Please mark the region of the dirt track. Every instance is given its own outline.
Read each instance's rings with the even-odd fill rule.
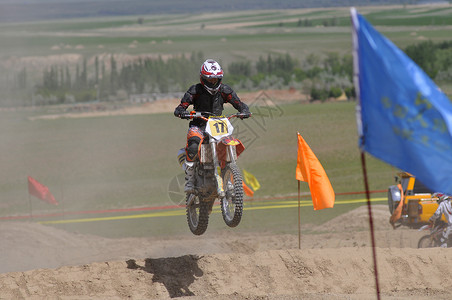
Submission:
[[[320,234],[304,234],[301,241],[302,249],[298,250],[298,237],[290,235],[238,234],[230,231],[196,237],[190,235],[163,239],[141,239],[135,238],[115,240],[70,233],[57,229],[32,223],[4,222],[0,224],[1,254],[0,273],[0,299],[47,299],[51,297],[58,299],[164,299],[179,297],[187,299],[376,299],[369,234],[365,229],[367,220],[364,206],[332,221],[319,228],[305,226],[304,230],[329,232]],[[422,233],[406,228],[392,229],[387,222],[388,214],[386,206],[375,206],[374,213],[376,229],[378,267],[382,299],[452,299],[452,273],[448,264],[452,259],[452,251],[448,249],[416,249],[417,242]]]

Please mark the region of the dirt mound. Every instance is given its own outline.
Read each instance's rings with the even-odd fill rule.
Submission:
[[[249,254],[259,251],[293,249],[298,247],[298,236],[289,234],[281,235],[275,235],[271,233],[239,233],[228,230],[217,232],[208,232],[200,237],[191,235],[177,236],[171,236],[164,239],[154,238],[133,238],[111,239],[94,236],[72,233],[52,227],[30,222],[0,222],[0,253],[0,273],[16,271],[24,271],[41,268],[55,268],[63,266],[83,264],[100,261],[138,259],[181,256],[189,254],[199,255],[231,252]],[[331,220],[321,226],[302,225],[301,247],[310,249],[317,248],[361,247],[370,246],[368,226],[367,207],[363,206]],[[373,215],[376,226],[377,247],[408,247],[415,248],[422,233],[406,228],[392,229],[388,222],[389,214],[386,205],[374,205],[373,210]]]
[[[7,299],[30,298],[43,299],[51,295],[63,299],[166,299],[179,297],[198,296],[193,299],[285,299],[355,299],[375,299],[374,280],[370,248],[341,248],[339,249],[275,250],[245,254],[235,253],[213,254],[204,256],[188,255],[178,257],[138,260],[116,261],[69,267],[63,267],[53,270],[39,270],[4,274],[0,274],[0,294]],[[387,299],[450,299],[452,288],[451,271],[447,264],[452,258],[452,252],[447,249],[378,249],[381,294]]]
[[[11,299],[29,298],[42,299],[52,296],[61,299],[167,299],[177,297],[192,299],[375,299],[374,276],[366,207],[360,207],[330,221],[319,227],[306,225],[302,227],[301,249],[298,249],[298,236],[257,233],[237,233],[231,230],[206,234],[198,238],[192,235],[161,238],[142,238],[110,239],[72,233],[34,223],[16,222],[0,222],[0,274],[0,298]],[[452,294],[452,275],[448,263],[452,258],[452,252],[447,249],[415,249],[422,233],[406,228],[392,229],[388,222],[389,214],[385,205],[374,205],[373,209],[376,226],[377,254],[381,292],[385,299],[449,299]]]

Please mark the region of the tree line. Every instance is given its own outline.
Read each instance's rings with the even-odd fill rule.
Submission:
[[[410,45],[405,49],[405,53],[417,63],[426,73],[429,77],[440,83],[443,82],[452,80],[452,41],[445,41],[437,43],[433,43],[432,41],[426,41],[415,45]]]
[[[1,105],[37,105],[88,102],[89,101],[110,101],[121,100],[133,94],[184,92],[190,85],[199,81],[199,66],[205,58],[201,51],[190,55],[167,58],[138,58],[132,61],[118,63],[112,54],[108,60],[102,60],[97,57],[94,58],[94,63],[88,64],[86,59],[76,66],[54,65],[44,70],[41,77],[41,81],[36,84],[29,82],[26,68],[17,73],[13,86],[9,86],[10,92],[5,94],[19,99],[14,103],[0,100]],[[244,60],[222,65],[225,70],[224,82],[230,85],[237,90],[278,89],[292,88],[301,90],[315,100],[324,100],[330,97],[338,97],[344,94],[349,98],[354,98],[353,79],[353,62],[351,54],[342,56],[332,52],[323,55],[310,54],[302,61],[298,61],[289,54],[271,54],[259,57],[256,61]],[[436,43],[427,41],[414,45],[408,46],[404,51],[434,80],[439,83],[452,80],[452,41]],[[30,85],[34,85],[33,100],[28,93],[20,93]]]
[[[325,100],[330,97],[339,97],[344,93],[350,98],[354,97],[354,93],[352,81],[353,76],[352,55],[346,55],[342,57],[337,53],[329,53],[324,56],[314,54],[310,54],[303,62],[299,62],[288,54],[282,55],[273,55],[269,54],[266,58],[261,56],[254,64],[248,61],[231,63],[228,67],[228,82],[240,90],[293,88],[300,89],[306,94],[310,95],[312,100]]]
[[[139,58],[132,61],[119,64],[112,54],[107,62],[95,57],[93,65],[89,66],[85,58],[82,63],[75,66],[61,65],[54,65],[42,71],[42,82],[34,85],[33,92],[33,100],[22,99],[19,103],[23,105],[39,105],[121,100],[135,94],[183,92],[191,85],[199,81],[199,67],[205,58],[202,52],[192,53],[190,57],[182,56],[165,59],[161,57],[155,58]],[[323,100],[331,96],[337,97],[346,91],[350,92],[352,88],[351,56],[341,58],[337,53],[331,53],[324,58],[313,54],[301,63],[288,54],[282,55],[269,54],[265,57],[260,57],[256,62],[246,61],[233,62],[227,65],[222,65],[225,70],[224,82],[239,90],[302,88],[305,93],[311,93],[314,98]],[[27,73],[25,68],[17,74],[16,84],[12,87],[18,93],[13,93],[17,98],[21,95],[18,91],[27,87]],[[29,94],[22,94],[26,99]]]
[[[139,58],[131,62],[119,64],[112,54],[108,62],[102,61],[96,56],[94,60],[94,66],[89,67],[85,58],[81,66],[77,64],[75,70],[71,73],[69,66],[61,66],[55,65],[43,71],[42,84],[37,84],[35,90],[36,98],[34,104],[53,104],[95,101],[112,101],[127,97],[132,94],[157,93],[164,93],[181,91],[197,77],[193,77],[199,67],[198,62],[202,60],[202,53],[193,53],[190,58],[183,56],[170,58],[165,60],[160,56],[156,59],[148,58]]]

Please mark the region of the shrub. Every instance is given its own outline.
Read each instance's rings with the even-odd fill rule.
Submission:
[[[328,97],[328,91],[322,88],[317,88],[313,87],[310,93],[311,101],[318,100],[325,101]]]
[[[331,87],[328,94],[329,97],[337,98],[341,96],[343,91],[342,90],[341,88],[337,87]]]

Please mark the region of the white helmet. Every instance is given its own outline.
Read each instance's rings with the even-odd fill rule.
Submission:
[[[215,94],[219,90],[223,76],[223,71],[219,63],[212,59],[207,59],[202,65],[200,71],[200,79],[201,83],[207,91],[211,94]]]
[[[435,193],[434,192],[433,197],[437,197],[438,198],[437,202],[438,204],[446,200],[448,200],[451,198],[447,195],[442,193]]]

